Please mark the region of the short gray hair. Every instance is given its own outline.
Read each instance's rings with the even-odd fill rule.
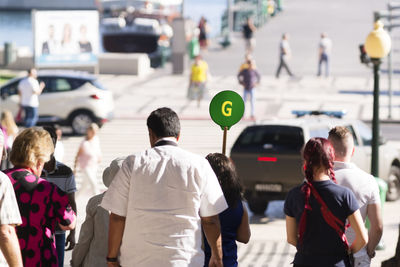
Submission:
[[[103,172],[103,181],[104,185],[108,188],[110,185],[115,176],[118,172],[122,166],[122,164],[126,158],[127,157],[121,157],[113,160],[110,164]]]

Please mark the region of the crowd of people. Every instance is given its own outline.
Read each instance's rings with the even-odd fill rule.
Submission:
[[[207,84],[211,77],[209,66],[202,56],[207,50],[209,42],[207,20],[202,16],[197,27],[194,31],[189,41],[189,51],[190,59],[193,60],[191,67],[187,97],[190,101],[197,100],[197,106],[200,107],[202,100],[207,97]],[[243,99],[245,103],[249,100],[250,104],[250,120],[255,120],[256,87],[260,84],[261,77],[256,67],[256,63],[253,55],[256,44],[255,36],[257,29],[253,22],[252,18],[248,17],[242,27],[242,32],[245,44],[245,61],[241,64],[237,76],[239,84],[243,87]],[[322,76],[324,66],[326,78],[330,76],[330,56],[332,48],[332,42],[326,33],[321,33],[321,37],[318,46],[318,64],[317,77]],[[282,69],[286,70],[287,74],[294,79],[298,78],[292,71],[289,66],[292,53],[289,41],[289,33],[283,33],[279,45],[279,61],[275,76],[279,80]]]
[[[8,265],[13,266],[64,266],[64,250],[73,249],[71,266],[204,266],[234,266],[238,266],[236,241],[247,243],[250,238],[248,213],[242,199],[242,187],[232,162],[225,155],[217,153],[209,154],[206,159],[179,148],[180,124],[177,114],[169,108],[161,108],[152,112],[147,120],[151,148],[143,152],[114,160],[103,172],[103,181],[108,190],[91,198],[86,206],[86,218],[82,226],[77,245],[75,242],[75,232],[77,204],[75,198],[76,187],[73,170],[56,159],[54,153],[58,138],[55,127],[30,127],[17,134],[10,152],[10,160],[14,167],[1,172],[1,190],[5,195],[0,207],[1,223],[12,236],[0,246]],[[91,125],[79,149],[77,160],[97,163],[98,155],[88,142],[93,141],[98,129]],[[5,141],[2,131],[0,148],[4,147]],[[105,232],[109,232],[109,239],[103,237]],[[87,174],[83,179],[92,180]],[[71,231],[66,238],[65,230]]]
[[[53,127],[34,127],[37,120],[38,97],[45,86],[36,80],[36,72],[33,68],[19,86],[21,108],[25,111],[25,129],[20,132],[9,112],[5,111],[1,114],[0,149],[1,159],[7,162],[0,173],[0,247],[4,258],[0,256],[0,266],[64,266],[64,250],[72,250],[71,266],[238,266],[237,242],[248,243],[251,236],[248,211],[244,203],[242,186],[232,161],[223,154],[211,153],[204,158],[178,147],[181,130],[178,115],[168,107],[152,111],[147,120],[150,148],[123,158],[116,158],[103,172],[103,181],[108,190],[100,193],[96,175],[101,156],[97,124],[90,125],[76,155],[73,169],[63,164],[63,150],[60,129]],[[305,181],[288,192],[285,204],[287,242],[298,249],[292,264],[298,267],[321,266],[347,267],[352,266],[368,267],[382,234],[381,206],[378,186],[374,178],[350,162],[354,149],[353,136],[347,128],[338,126],[329,131],[329,138],[312,138],[304,145],[303,153]],[[255,90],[261,80],[253,57],[255,28],[250,18],[245,26],[246,52],[245,61],[240,67],[237,77],[243,88],[243,100],[251,99],[250,118],[255,120]],[[197,54],[191,70],[189,97],[197,100],[199,105],[205,94],[209,71],[207,63]],[[75,175],[78,170],[84,174],[81,189],[90,189],[93,196],[87,203],[85,219],[76,244],[75,231],[77,212]],[[325,74],[329,75],[329,57],[331,43],[326,34],[321,34],[318,75],[322,75],[322,64],[326,64]],[[287,34],[283,34],[280,46],[280,61],[276,77],[284,67],[289,75],[294,76],[288,66],[290,51]],[[368,216],[370,223],[369,232],[363,227]],[[205,27],[205,18],[199,26]]]
[[[3,255],[0,264],[7,262],[11,266],[64,266],[64,249],[73,249],[71,266],[238,266],[237,242],[248,243],[251,235],[248,214],[242,194],[243,188],[232,161],[221,153],[211,153],[205,158],[182,149],[178,145],[181,130],[178,115],[169,108],[160,108],[152,112],[147,119],[150,148],[138,153],[115,159],[103,172],[103,181],[108,190],[92,197],[86,205],[86,218],[82,226],[77,244],[75,244],[75,231],[77,206],[74,195],[76,188],[73,170],[56,159],[54,153],[58,137],[54,127],[27,127],[14,138],[9,158],[14,167],[0,172],[0,247]],[[305,181],[288,193],[284,207],[286,218],[287,241],[298,249],[294,259],[294,266],[370,266],[377,245],[382,235],[382,222],[378,184],[372,176],[362,171],[350,162],[354,149],[353,135],[346,127],[338,126],[330,130],[328,139],[314,137],[308,141],[303,150]],[[98,161],[98,155],[81,151],[97,149],[85,147],[97,135],[97,127],[90,126],[85,139],[80,146],[77,158],[84,157],[84,161]],[[5,156],[5,135],[0,131],[0,152]],[[368,234],[364,225],[367,215],[371,223]],[[69,236],[65,235],[65,230],[70,230]],[[108,231],[108,238],[103,237]]]

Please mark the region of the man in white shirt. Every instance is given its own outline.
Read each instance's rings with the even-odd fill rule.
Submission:
[[[353,191],[358,201],[362,217],[365,223],[367,215],[370,222],[369,237],[367,246],[362,249],[354,255],[355,262],[354,266],[361,267],[369,267],[371,263],[371,258],[375,257],[375,250],[381,238],[383,230],[379,189],[378,185],[374,177],[360,169],[354,164],[350,162],[352,156],[354,152],[354,141],[351,133],[345,126],[338,126],[330,130],[328,139],[332,144],[335,150],[335,157],[334,166],[335,176],[338,184],[347,187]],[[346,230],[346,235],[350,243],[354,242],[355,236],[354,230],[351,227]]]
[[[44,82],[39,83],[37,79],[37,70],[33,68],[28,71],[28,76],[24,79],[19,82],[18,89],[19,94],[20,98],[20,106],[24,109],[25,115],[24,123],[27,128],[31,127],[36,125],[38,118],[38,113],[39,101],[38,97],[42,92],[45,86]]]
[[[180,132],[180,123],[177,114],[169,108],[159,108],[151,113],[147,120],[151,148],[139,153],[127,157],[114,179],[104,197],[101,206],[111,212],[109,228],[109,245],[107,259],[109,266],[113,265],[151,267],[157,266],[170,267],[204,266],[204,254],[201,248],[201,224],[212,251],[210,266],[222,266],[222,257],[220,227],[218,215],[228,207],[217,179],[208,162],[202,157],[186,151],[178,147],[177,143]]]
[[[0,267],[4,267],[8,266],[13,267],[23,267],[22,259],[17,234],[16,236],[15,226],[22,223],[13,187],[9,178],[5,174],[0,171],[0,251]],[[0,164],[4,154],[4,137],[2,131],[0,131]]]
[[[322,65],[324,62],[325,66],[325,76],[328,77],[329,75],[329,65],[332,43],[331,39],[329,39],[326,33],[322,33],[319,45],[319,57],[318,72],[317,76],[321,76],[322,72]]]

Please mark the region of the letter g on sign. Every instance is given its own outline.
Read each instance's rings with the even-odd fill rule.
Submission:
[[[230,117],[232,114],[232,102],[230,101],[225,101],[224,103],[223,101],[222,108],[222,114],[227,117]]]
[[[213,121],[220,126],[223,131],[226,126],[229,131],[231,126],[239,122],[242,117],[244,113],[244,103],[242,97],[238,93],[229,90],[225,90],[220,92],[214,96],[210,103],[209,109],[210,115]]]

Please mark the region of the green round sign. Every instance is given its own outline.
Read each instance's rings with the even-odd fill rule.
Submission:
[[[232,125],[233,125],[240,121],[244,113],[244,109],[245,107],[244,102],[241,96],[235,92],[230,90],[220,91],[217,95],[215,95],[211,101],[209,108],[210,115],[212,119],[216,124],[220,125],[223,130],[226,126],[229,130]]]

